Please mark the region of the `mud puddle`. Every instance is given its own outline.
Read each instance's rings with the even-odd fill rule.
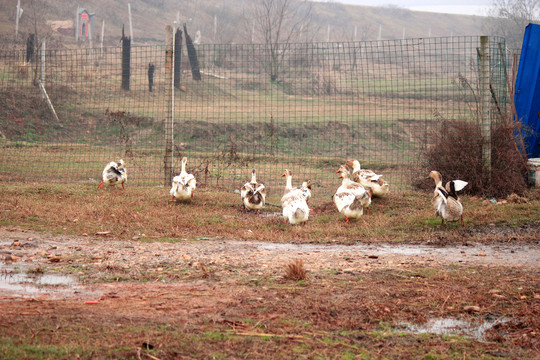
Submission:
[[[36,272],[21,267],[5,266],[0,263],[0,292],[16,297],[24,298],[33,297],[45,297],[55,299],[75,296],[85,294],[90,294],[80,286],[75,278],[66,275]]]
[[[487,316],[487,317],[470,320],[451,318],[436,318],[428,320],[425,324],[415,324],[401,323],[398,331],[402,331],[415,334],[419,334],[426,333],[440,335],[446,335],[463,336],[483,342],[488,341],[486,337],[487,332],[499,325],[509,321],[507,318],[498,318]]]

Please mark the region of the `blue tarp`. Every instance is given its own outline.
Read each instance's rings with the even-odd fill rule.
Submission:
[[[524,131],[526,151],[529,158],[535,158],[540,157],[540,25],[534,24],[530,24],[526,26],[515,87],[515,103],[518,118],[525,127]]]

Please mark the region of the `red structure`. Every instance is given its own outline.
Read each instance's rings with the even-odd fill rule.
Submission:
[[[79,20],[80,22],[80,29],[79,36],[82,37],[88,37],[89,29],[88,31],[89,25],[89,18],[87,13],[82,13]]]
[[[75,37],[77,40],[86,38],[90,39],[93,38],[93,33],[94,25],[93,27],[94,19],[94,13],[90,13],[86,10],[82,8],[78,8],[77,10],[75,22]]]

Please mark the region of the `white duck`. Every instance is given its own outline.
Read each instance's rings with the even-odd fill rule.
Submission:
[[[387,194],[389,190],[389,184],[382,179],[383,175],[377,174],[371,170],[366,169],[362,169],[358,160],[347,160],[346,165],[352,168],[352,172],[351,179],[354,181],[359,183],[365,187],[372,190],[372,195],[377,197],[381,197]]]
[[[102,173],[102,182],[98,185],[98,189],[102,188],[104,184],[109,186],[113,186],[121,183],[123,189],[125,190],[124,184],[127,180],[127,171],[124,165],[124,162],[121,158],[118,162],[110,161],[105,167]]]
[[[434,195],[432,199],[432,203],[434,208],[436,207],[436,215],[441,217],[441,225],[446,221],[461,221],[461,225],[464,226],[463,217],[463,207],[456,193],[458,191],[462,190],[468,183],[461,180],[450,180],[443,189],[442,184],[442,178],[439,172],[435,171],[431,171],[429,175],[435,182],[435,186]]]
[[[174,202],[176,199],[183,200],[193,200],[193,192],[196,188],[196,180],[194,175],[186,172],[187,157],[183,157],[181,163],[181,171],[179,175],[175,176],[172,180],[172,186],[169,193],[173,196],[170,202]]]
[[[297,187],[302,193],[307,203],[309,201],[312,195],[311,190],[311,183],[309,179],[308,179],[304,181],[301,186]]]
[[[252,173],[251,181],[244,184],[244,185],[241,189],[241,198],[244,205],[246,209],[253,210],[259,210],[263,208],[265,204],[266,192],[265,184],[257,182],[256,174],[256,170],[253,168]]]
[[[340,174],[339,178],[343,178],[342,184],[337,190],[333,197],[333,200],[339,212],[345,215],[347,224],[350,218],[358,218],[362,216],[365,210],[367,214],[369,205],[371,204],[371,193],[360,184],[351,180],[349,171],[347,170],[345,166],[341,166],[337,171]]]
[[[289,170],[285,170],[281,177],[286,177],[286,181],[285,192],[281,200],[281,204],[283,209],[283,216],[291,225],[302,223],[308,220],[310,210],[307,203],[305,192],[300,188],[292,188],[292,174]]]
[[[432,205],[435,211],[438,211],[440,205],[442,201],[442,198],[437,190],[438,188],[444,189],[442,183],[442,179],[441,174],[437,171],[431,171],[429,175],[429,177],[433,179],[435,183],[434,195],[433,196],[432,201]]]

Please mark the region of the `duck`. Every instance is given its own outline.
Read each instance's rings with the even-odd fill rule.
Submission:
[[[183,157],[181,161],[181,171],[179,175],[175,176],[172,180],[172,186],[169,193],[173,196],[170,202],[173,202],[177,200],[193,200],[193,192],[196,188],[196,180],[194,175],[186,172],[187,157]]]
[[[265,204],[266,194],[266,189],[264,184],[257,182],[256,171],[254,168],[252,171],[251,181],[245,183],[241,189],[241,197],[244,207],[249,210],[254,210],[258,211],[263,208]]]
[[[345,165],[352,168],[352,173],[351,178],[353,181],[361,184],[372,191],[372,196],[378,197],[382,197],[386,195],[389,191],[389,184],[382,179],[383,175],[377,174],[371,170],[365,169],[361,169],[360,163],[357,159],[352,159],[347,161]]]
[[[307,203],[310,200],[312,195],[311,190],[311,183],[309,179],[303,181],[302,185],[296,188],[300,190],[306,201]]]
[[[283,210],[283,217],[289,223],[293,225],[303,223],[307,221],[309,217],[309,212],[310,210],[306,198],[306,193],[300,187],[294,188],[292,186],[292,174],[287,168],[282,175],[282,177],[286,177],[286,182],[284,194],[281,199],[281,203]],[[306,181],[306,190],[308,184]]]
[[[333,196],[333,200],[339,212],[345,215],[345,220],[348,224],[350,218],[360,218],[364,213],[365,210],[366,214],[371,203],[371,191],[362,186],[360,183],[355,182],[350,179],[350,173],[345,166],[341,166],[335,173],[340,173],[339,178],[343,179],[342,183]]]
[[[445,187],[442,186],[442,177],[438,171],[431,171],[429,175],[435,182],[435,186],[434,195],[432,199],[432,206],[435,208],[437,216],[441,217],[441,224],[444,224],[444,221],[452,222],[460,220],[462,227],[464,226],[463,215],[463,207],[457,195],[457,191],[461,190],[468,184],[466,181],[458,180],[452,180],[446,183]]]
[[[444,190],[442,182],[442,178],[441,174],[437,171],[434,170],[429,173],[429,177],[433,179],[435,183],[435,187],[433,196],[432,201],[432,206],[436,212],[437,212],[442,201],[442,199],[437,189],[441,188]]]
[[[121,158],[118,162],[112,161],[107,164],[104,169],[102,173],[102,180],[98,186],[98,190],[99,189],[103,188],[103,185],[112,186],[119,184],[121,184],[123,189],[125,190],[124,184],[127,180],[127,171],[124,162]]]

